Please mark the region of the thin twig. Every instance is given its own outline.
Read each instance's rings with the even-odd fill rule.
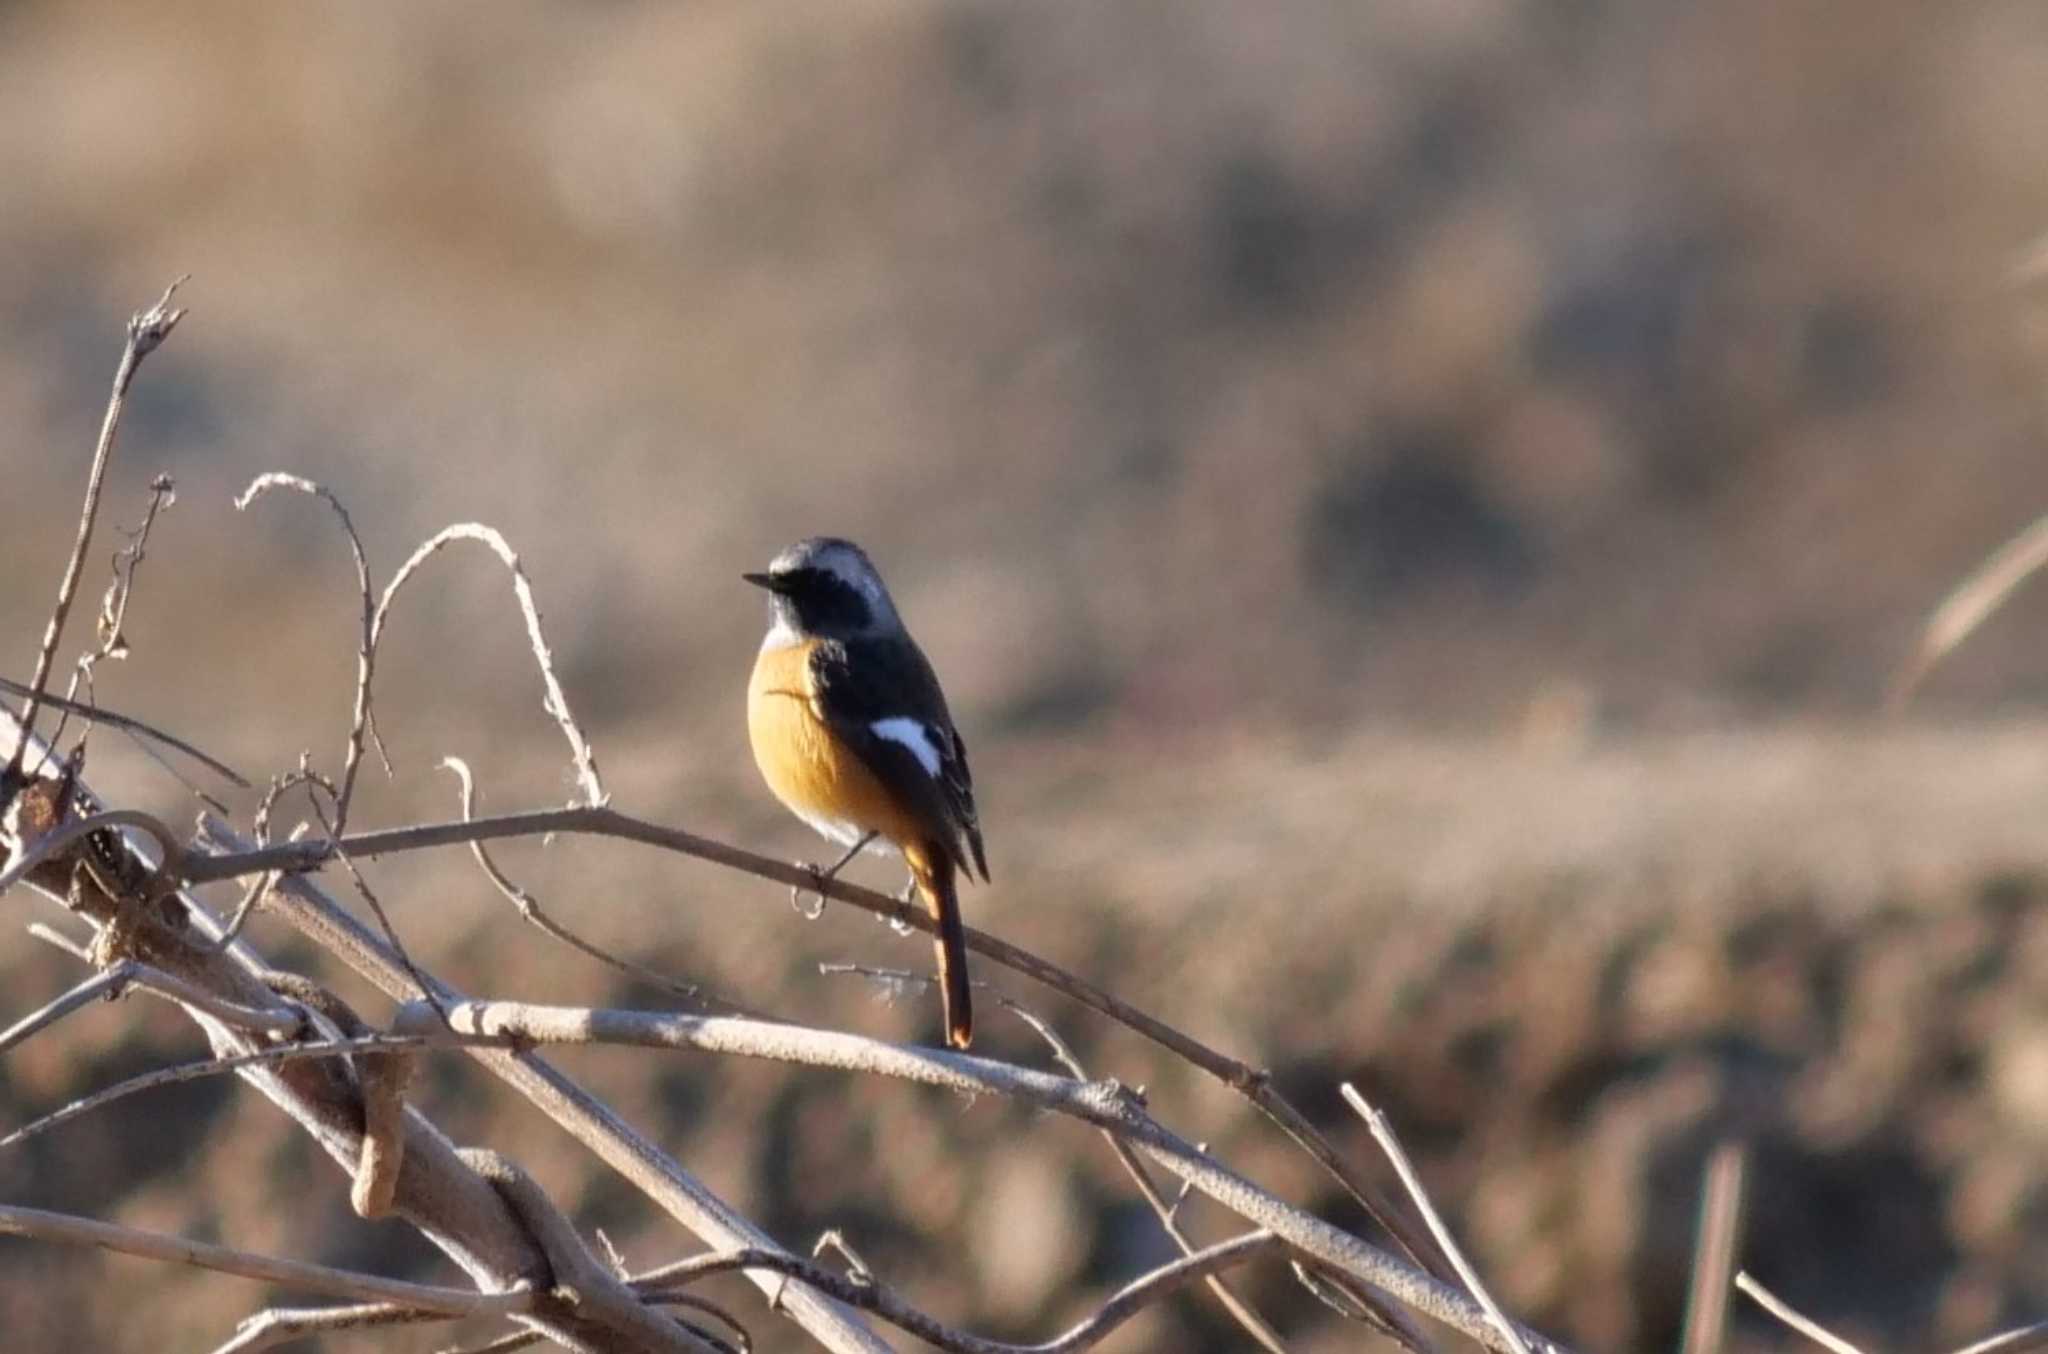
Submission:
[[[1394,1299],[1503,1351],[1561,1348],[1555,1342],[1513,1325],[1519,1345],[1507,1343],[1485,1308],[1461,1292],[1276,1197],[1165,1128],[1148,1114],[1137,1097],[1116,1082],[1087,1083],[982,1057],[936,1049],[899,1045],[848,1033],[725,1016],[466,1001],[451,1004],[446,1014],[451,1029],[543,1044],[598,1044],[691,1050],[878,1075],[975,1096],[991,1095],[1020,1100],[1116,1132],[1200,1192],[1331,1269],[1375,1285]],[[395,1029],[405,1033],[424,1018],[412,1006],[399,1011]]]
[[[754,1347],[753,1337],[747,1327],[723,1307],[707,1299],[691,1294],[666,1294],[653,1301],[660,1305],[686,1307],[712,1317],[728,1328],[737,1338],[737,1343],[730,1343],[704,1332],[707,1339],[715,1340],[718,1346],[735,1354],[751,1354]]]
[[[1531,1354],[1515,1323],[1506,1316],[1457,1245],[1449,1229],[1433,1205],[1417,1173],[1386,1116],[1369,1104],[1350,1082],[1340,1084],[1341,1096],[1359,1114],[1405,1185],[1437,1243],[1513,1354]]]
[[[504,1037],[461,1034],[443,1030],[403,1034],[377,1034],[300,1043],[274,1045],[244,1053],[175,1064],[141,1073],[69,1103],[30,1122],[0,1138],[0,1149],[11,1147],[116,1102],[153,1089],[222,1075],[250,1067],[437,1047],[473,1048],[477,1047],[504,1048],[517,1042]]]
[[[2042,1322],[2007,1331],[1987,1338],[1960,1349],[1954,1354],[2025,1354],[2048,1347],[2048,1322]]]
[[[132,530],[123,529],[130,542],[116,552],[111,562],[111,578],[102,599],[97,623],[98,645],[94,652],[80,659],[79,666],[88,672],[99,660],[124,658],[130,653],[125,634],[125,617],[133,596],[137,572],[145,558],[150,535],[160,514],[176,502],[175,483],[169,476],[160,474],[150,484],[150,497],[142,522]]]
[[[280,472],[270,472],[257,476],[234,501],[235,510],[242,512],[271,488],[285,488],[322,499],[331,509],[348,539],[355,568],[360,602],[357,682],[341,780],[335,797],[334,830],[330,835],[339,836],[345,831],[364,748],[366,729],[370,721],[375,652],[374,609],[371,578],[364,548],[349,514],[339,498],[324,486],[306,478]]]
[[[1101,1135],[1160,1222],[1165,1231],[1184,1255],[1193,1255],[1198,1248],[1179,1223],[1176,1206],[1167,1201],[1134,1150],[1114,1134],[1102,1129]],[[1205,1281],[1212,1294],[1253,1341],[1271,1354],[1288,1354],[1284,1341],[1247,1301],[1241,1298],[1220,1275],[1209,1275]],[[1038,1034],[1050,1049],[1054,1058],[1077,1080],[1090,1080],[1083,1064],[1048,1022],[1010,998],[996,992],[995,1001]]]
[[[371,629],[373,649],[380,642],[390,609],[399,591],[425,561],[438,551],[457,540],[474,540],[488,547],[508,569],[526,626],[530,647],[545,686],[544,709],[554,718],[570,746],[587,805],[599,808],[608,802],[591,747],[571,711],[559,681],[529,581],[516,553],[497,530],[475,522],[448,526],[420,546],[391,579],[375,611]]]
[[[418,995],[438,1012],[440,1003],[433,984],[410,956],[379,898],[349,854],[339,846],[339,834],[336,822],[330,820],[320,804],[319,793],[324,792],[338,803],[334,788],[321,777],[307,776],[308,801],[328,841],[337,843],[335,853],[349,876],[357,893],[370,908],[394,953],[413,980]]]
[[[133,592],[136,573],[146,554],[147,541],[160,513],[175,500],[174,484],[168,476],[159,475],[152,481],[150,500],[141,524],[133,530],[122,529],[130,541],[112,556],[110,581],[102,597],[97,622],[97,642],[94,648],[80,656],[74,665],[65,698],[65,716],[48,740],[52,750],[60,744],[70,714],[80,709],[73,701],[82,682],[88,695],[82,713],[88,723],[70,757],[81,758],[90,731],[98,722],[94,710],[97,700],[93,671],[101,661],[126,659],[130,651],[125,634],[125,617]],[[158,755],[139,740],[138,744],[152,757]]]
[[[45,692],[39,699],[43,706],[91,718],[98,722],[160,743],[192,759],[241,788],[250,788],[250,782],[231,767],[182,739],[135,718],[104,709],[93,704],[66,699]],[[27,696],[34,690],[31,686],[0,676],[0,691],[19,696]]]
[[[12,794],[22,769],[28,734],[33,731],[55,656],[75,596],[96,523],[101,494],[129,388],[143,359],[164,341],[187,312],[170,306],[182,277],[170,285],[153,307],[130,318],[124,348],[117,368],[88,479],[77,534],[39,650],[28,693],[18,719],[21,734],[0,777],[0,788]]]
[[[84,963],[92,963],[89,950],[86,946],[43,922],[32,922],[25,927],[25,932],[32,937],[52,946]]]
[[[481,841],[470,843],[473,858],[498,892],[517,909],[521,916],[544,933],[627,976],[700,1006],[737,1012],[740,1008],[734,1003],[711,1000],[697,985],[682,983],[641,964],[613,954],[554,920],[540,905],[539,901],[500,869]],[[465,820],[473,819],[476,796],[471,770],[461,758],[444,756],[441,766],[459,778],[461,811]]]
[[[272,1257],[180,1237],[43,1210],[0,1204],[0,1234],[92,1247],[270,1282],[302,1291],[343,1298],[395,1303],[448,1316],[499,1315],[523,1312],[532,1307],[533,1294],[529,1291],[486,1293],[392,1279],[300,1261]]]
[[[533,1179],[512,1160],[487,1149],[459,1149],[459,1158],[494,1189],[538,1246],[546,1260],[552,1293],[574,1294],[574,1308],[624,1338],[638,1337],[637,1343],[659,1348],[685,1343],[692,1349],[707,1354],[710,1348],[695,1329],[649,1308],[642,1298],[614,1275],[593,1255],[574,1226]]]
[[[125,961],[90,977],[0,1033],[0,1055],[69,1014],[93,1002],[104,995],[111,999],[123,985],[132,979],[139,965],[134,961]]]
[[[444,1346],[437,1354],[512,1354],[516,1351],[526,1349],[540,1342],[544,1337],[536,1331],[514,1331],[487,1341],[479,1345],[457,1346]]]
[[[686,855],[788,886],[808,888],[881,917],[930,933],[934,924],[921,908],[840,878],[821,879],[817,871],[684,831],[633,817],[607,807],[564,808],[423,825],[352,835],[339,845],[361,857],[533,835],[564,832],[624,839]],[[1203,1043],[1049,961],[980,930],[965,929],[969,948],[1106,1016],[1171,1051],[1245,1097],[1326,1170],[1426,1271],[1443,1278],[1428,1238],[1416,1233],[1400,1210],[1347,1165],[1324,1136],[1273,1086],[1270,1075]],[[318,868],[333,852],[325,842],[308,841],[187,859],[180,877],[196,884],[272,870],[301,871]]]
[[[1704,1173],[1693,1268],[1689,1286],[1682,1354],[1719,1354],[1724,1341],[1730,1290],[1741,1235],[1745,1150],[1740,1143],[1724,1142],[1712,1152]]]
[[[1744,1271],[1736,1274],[1734,1284],[1787,1326],[1836,1354],[1863,1354],[1857,1346],[1834,1334],[1789,1306]]]
[[[526,1049],[471,1048],[466,1053],[679,1222],[716,1247],[775,1246],[772,1238],[683,1169],[669,1154],[543,1058]],[[302,877],[288,876],[281,880],[272,911],[387,996],[405,1000],[411,980],[382,941],[324,891]],[[802,1328],[834,1354],[888,1354],[889,1347],[852,1310],[805,1286],[791,1290],[783,1307]],[[227,824],[211,817],[201,820],[206,841],[243,851],[249,843]],[[444,983],[437,988],[443,1000],[457,1000],[461,994]],[[774,1281],[764,1275],[756,1282],[765,1289]]]
[[[1932,670],[2003,605],[2015,590],[2048,562],[2048,516],[2043,516],[1996,549],[1945,596],[1924,624],[1914,651],[1894,675],[1884,702],[1888,712],[1895,714],[1904,708]]]
[[[846,1276],[815,1262],[779,1252],[752,1250],[693,1257],[634,1280],[635,1290],[653,1294],[714,1274],[738,1270],[764,1271],[794,1276],[848,1304],[872,1312],[904,1330],[952,1354],[1072,1354],[1092,1347],[1145,1307],[1193,1281],[1284,1247],[1279,1237],[1262,1229],[1235,1237],[1165,1264],[1123,1286],[1092,1314],[1058,1336],[1038,1344],[1021,1345],[992,1340],[950,1329],[905,1301],[870,1275]]]
[[[263,1009],[231,1001],[159,968],[137,962],[132,965],[132,981],[137,989],[201,1012],[227,1026],[247,1032],[296,1037],[304,1028],[303,1014],[295,1009]]]
[[[234,946],[253,911],[274,889],[283,872],[271,871],[248,880],[242,896],[214,942],[216,948],[224,951]],[[310,825],[302,822],[294,827],[289,839],[297,841],[310,832]]]
[[[309,807],[319,822],[332,855],[342,865],[359,897],[370,909],[391,948],[412,979],[415,990],[410,996],[424,998],[439,1009],[433,987],[404,945],[380,900],[335,831],[336,819],[331,819],[321,803],[323,793],[330,804],[339,804],[339,789],[326,777],[311,767],[308,755],[302,752],[297,770],[274,781],[256,810],[253,823],[260,841],[267,835],[269,817],[277,801],[291,789],[304,787]],[[237,932],[248,905],[262,896],[263,889],[244,898],[222,943],[228,943]],[[274,870],[266,878],[272,888],[279,872]],[[300,833],[293,832],[292,841],[302,840]]]
[[[268,1308],[241,1320],[235,1335],[215,1349],[212,1354],[250,1354],[314,1334],[437,1322],[455,1319],[451,1314],[427,1311],[393,1303],[364,1303],[338,1307],[316,1308]]]
[[[158,475],[151,483],[151,496],[142,521],[136,529],[122,529],[130,542],[115,553],[111,562],[111,576],[99,608],[97,645],[76,660],[64,698],[43,694],[43,702],[64,712],[41,755],[43,760],[30,774],[31,778],[41,774],[42,766],[61,743],[70,716],[75,713],[87,720],[86,730],[68,757],[81,760],[90,731],[98,725],[94,671],[100,661],[126,658],[130,652],[125,635],[125,617],[133,595],[137,571],[146,554],[148,540],[159,514],[175,500],[174,484],[168,476]],[[130,728],[122,728],[139,749],[210,807],[221,809],[218,801],[194,784],[156,748]],[[87,691],[84,703],[75,700],[82,683]],[[29,695],[32,689],[23,685],[16,694]]]
[[[72,820],[52,829],[25,846],[0,873],[0,895],[25,878],[45,862],[76,842],[103,830],[128,827],[145,830],[164,848],[166,865],[174,874],[183,856],[183,846],[166,825],[152,815],[134,809],[113,809]]]

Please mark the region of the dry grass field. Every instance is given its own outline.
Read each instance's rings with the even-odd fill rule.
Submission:
[[[517,547],[620,805],[790,859],[825,853],[757,784],[739,717],[760,602],[737,578],[792,538],[825,530],[867,543],[943,677],[973,751],[996,883],[966,894],[968,916],[1274,1074],[1355,1162],[1381,1164],[1335,1088],[1352,1079],[1386,1109],[1505,1305],[1586,1350],[1676,1348],[1702,1163],[1725,1138],[1752,1145],[1746,1265],[1789,1300],[1871,1349],[1944,1348],[2048,1313],[2048,590],[2021,593],[1893,720],[1878,707],[1930,609],[1963,573],[2048,506],[2048,285],[2023,265],[2048,222],[2048,16],[2034,3],[1229,3],[156,5],[14,2],[0,15],[0,674],[25,678],[64,554],[123,319],[183,272],[191,315],[139,382],[108,493],[109,523],[134,523],[159,472],[177,480],[100,695],[259,775],[339,760],[354,683],[354,607],[344,543],[309,500],[230,501],[262,469],[310,475],[349,504],[380,579],[444,522],[489,521]],[[1094,1134],[1004,1105],[712,1058],[581,1052],[564,1063],[791,1246],[835,1227],[932,1311],[1005,1339],[1045,1339],[1171,1249]],[[0,1155],[0,1198],[417,1278],[450,1271],[412,1231],[351,1216],[346,1183],[266,1101],[215,1080],[167,1089]],[[929,1006],[816,964],[921,965],[928,949],[840,906],[806,923],[777,887],[628,847],[571,840],[507,847],[503,862],[567,920],[632,957],[772,1012],[904,1040],[935,1037]],[[397,611],[380,667],[379,720],[396,772],[367,771],[359,826],[454,813],[443,755],[468,758],[494,808],[560,804],[572,786],[503,576],[481,553],[436,560]],[[206,1350],[263,1300],[255,1285],[0,1239],[0,1346]],[[374,876],[411,948],[469,991],[580,1003],[657,1001],[523,927],[462,854],[392,858]],[[1353,1206],[1238,1100],[1051,995],[984,973],[1180,1127],[1278,1192],[1351,1226]],[[553,1127],[454,1058],[434,1063],[420,1102],[453,1135],[506,1150],[639,1264],[679,1254],[685,1239]],[[189,1027],[139,999],[91,1011],[0,1059],[0,1130],[147,1065],[200,1052]],[[19,890],[0,903],[0,1025],[76,981],[75,966],[20,931],[53,911]],[[1105,1349],[1236,1350],[1242,1334],[1194,1292],[1144,1313]],[[1241,1284],[1300,1352],[1366,1342],[1269,1264]],[[89,775],[102,792],[189,823],[192,800],[128,743],[99,734]],[[1031,1033],[992,1010],[976,1050],[1042,1063]],[[453,1338],[434,1328],[298,1346],[427,1351]],[[767,1350],[800,1346],[736,1279],[724,1282]],[[1731,1350],[1795,1348],[1784,1329],[1739,1306]],[[317,957],[259,919],[255,937],[284,963]]]

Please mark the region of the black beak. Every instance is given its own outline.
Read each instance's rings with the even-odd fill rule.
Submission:
[[[741,575],[743,580],[758,587],[774,592],[781,591],[778,580],[773,574],[749,572]]]

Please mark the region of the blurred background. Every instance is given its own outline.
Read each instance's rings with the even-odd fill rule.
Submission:
[[[967,894],[968,916],[1276,1075],[1355,1161],[1381,1167],[1335,1090],[1348,1077],[1386,1108],[1505,1304],[1588,1348],[1674,1348],[1702,1163],[1717,1141],[1749,1142],[1755,1198],[1741,1262],[1794,1304],[1851,1336],[1933,1348],[2048,1315],[2047,589],[2020,596],[1890,722],[1881,695],[1935,602],[1982,556],[2048,508],[2048,289],[2026,269],[2048,226],[2048,9],[2030,0],[1510,4],[1492,0],[1111,0],[1102,4],[0,4],[0,671],[25,679],[66,549],[123,321],[182,273],[190,319],[144,369],[123,434],[86,601],[159,472],[174,479],[101,700],[171,727],[255,775],[340,760],[354,677],[355,602],[344,542],[312,500],[229,501],[265,468],[317,478],[350,505],[380,582],[435,527],[474,518],[504,530],[532,574],[568,690],[621,807],[796,859],[824,852],[758,785],[741,728],[742,689],[764,618],[737,574],[812,532],[864,541],[940,671],[973,751],[996,884]],[[1056,1332],[1168,1247],[1094,1135],[1004,1106],[702,1059],[593,1054],[562,1060],[792,1246],[834,1227],[942,1318],[1012,1339]],[[211,1082],[162,1091],[0,1156],[0,1197],[397,1274],[451,1272],[403,1226],[353,1221],[342,1179],[254,1093]],[[931,1039],[936,1002],[816,974],[819,960],[922,966],[927,950],[841,908],[805,924],[778,889],[644,851],[567,840],[503,858],[565,921],[644,962],[790,1017]],[[388,632],[378,706],[395,773],[366,775],[357,827],[455,811],[442,755],[470,758],[490,808],[561,803],[573,790],[499,565],[461,545],[420,577]],[[264,1298],[254,1285],[10,1241],[0,1248],[0,1318],[14,1347],[207,1348]],[[374,878],[416,954],[470,992],[580,1002],[659,1002],[523,928],[463,857],[387,861]],[[1361,1224],[1341,1195],[1233,1096],[1011,975],[985,972],[1189,1135],[1334,1222]],[[510,1151],[639,1265],[695,1248],[546,1121],[452,1061],[421,1096],[452,1133]],[[202,1045],[185,1022],[139,1001],[80,1015],[0,1062],[7,1122]],[[20,933],[47,905],[17,894],[0,935],[1,1022],[76,981],[74,963]],[[88,773],[103,795],[190,819],[191,796],[130,746],[101,733]],[[1225,1350],[1245,1343],[1204,1297],[1153,1308],[1110,1348]],[[1303,1352],[1365,1340],[1272,1271],[1240,1285]],[[991,1002],[976,1051],[1045,1057]],[[738,1284],[721,1289],[770,1350],[796,1338]],[[1789,1348],[1791,1337],[1742,1308],[1734,1348]],[[302,1347],[428,1350],[445,1330]],[[255,939],[286,963],[320,958],[260,921]],[[1206,1240],[1231,1222],[1191,1204]]]

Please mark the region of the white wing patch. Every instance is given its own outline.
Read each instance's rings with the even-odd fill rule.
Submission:
[[[897,743],[906,748],[913,754],[928,776],[935,780],[939,778],[943,759],[932,728],[920,720],[900,716],[873,721],[870,726],[871,732],[881,738]]]

